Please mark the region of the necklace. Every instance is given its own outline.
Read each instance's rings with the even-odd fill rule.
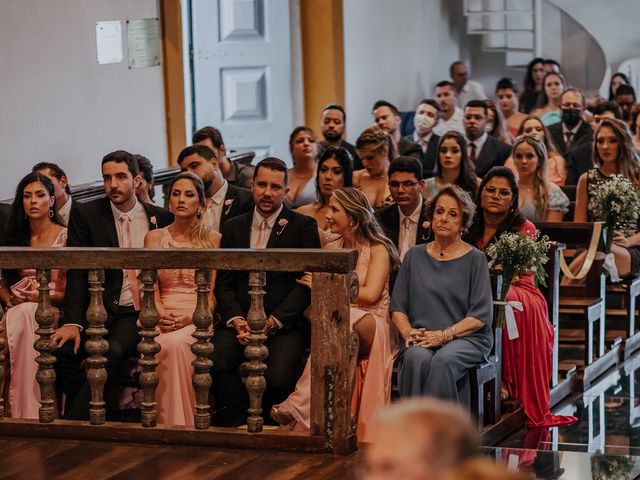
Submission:
[[[453,248],[450,250],[449,251],[450,247],[457,247],[457,246],[459,242],[457,241],[455,241],[455,242],[443,248],[439,248],[439,256],[442,258],[448,250],[451,255],[451,253],[456,251],[456,248]]]

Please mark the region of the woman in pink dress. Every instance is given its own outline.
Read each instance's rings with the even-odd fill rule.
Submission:
[[[0,300],[6,307],[6,312],[2,320],[4,327],[2,335],[6,335],[8,359],[10,368],[7,395],[8,416],[15,418],[24,418],[37,419],[40,405],[40,389],[36,379],[37,365],[35,361],[37,354],[33,346],[37,337],[35,331],[38,327],[35,317],[39,293],[34,269],[16,271],[4,271],[0,284]],[[18,185],[11,210],[5,246],[27,246],[43,248],[66,246],[67,229],[63,226],[55,207],[54,184],[42,174],[34,172],[24,177]],[[54,270],[51,275],[51,302],[55,306],[60,304],[64,296],[65,272]],[[58,322],[55,318],[54,328]]]
[[[194,269],[166,269],[158,271],[158,284],[159,296],[156,300],[156,306],[160,315],[159,329],[161,333],[155,340],[161,345],[161,352],[157,354],[159,382],[156,392],[156,399],[158,406],[158,422],[164,424],[194,426],[194,416],[195,394],[192,384],[193,367],[192,362],[195,358],[191,351],[191,346],[195,340],[192,335],[195,330],[192,319],[197,300]],[[146,236],[144,244],[146,248],[219,248],[221,235],[207,228],[201,220],[201,214],[206,202],[204,187],[199,177],[192,173],[184,172],[177,176],[170,186],[170,208],[175,217],[173,223],[167,227],[150,231]],[[210,293],[209,306],[212,312],[214,308],[214,294]],[[215,272],[212,272],[211,284],[215,281]]]
[[[351,328],[358,333],[360,342],[359,359],[356,370],[355,386],[352,398],[352,412],[357,418],[356,434],[359,442],[371,442],[375,437],[377,430],[376,416],[379,409],[388,404],[390,398],[391,376],[395,347],[388,317],[389,297],[389,275],[400,262],[395,246],[384,234],[365,195],[355,188],[339,188],[333,191],[326,217],[331,232],[340,235],[339,240],[324,247],[358,249],[359,255],[356,271],[360,285],[357,302],[350,310]],[[307,362],[304,372],[296,386],[296,390],[282,403],[273,407],[271,415],[277,422],[293,430],[310,431],[310,362]],[[306,274],[299,282],[312,288],[310,274]]]

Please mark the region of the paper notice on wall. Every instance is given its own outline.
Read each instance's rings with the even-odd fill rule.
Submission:
[[[123,59],[122,25],[121,21],[102,21],[96,23],[96,38],[97,60],[97,64],[105,64],[120,63]]]
[[[142,68],[160,65],[159,30],[159,18],[146,18],[144,19],[133,19],[127,21],[127,36],[128,58],[129,68]]]

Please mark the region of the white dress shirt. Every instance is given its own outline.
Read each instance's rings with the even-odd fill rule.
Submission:
[[[433,135],[433,129],[432,131],[428,133],[425,137],[421,137],[419,136],[417,131],[414,131],[413,136],[414,142],[420,145],[420,146],[424,155],[428,149],[428,145]]]
[[[211,197],[207,198],[205,208],[203,212],[203,223],[209,228],[217,232],[220,232],[220,224],[223,210],[225,207],[224,202],[228,189],[228,184],[225,179],[223,186]]]
[[[443,136],[447,132],[453,130],[465,135],[464,127],[463,122],[464,113],[462,109],[456,107],[453,115],[446,121],[441,117],[437,125],[433,128],[432,132],[439,136]]]
[[[69,218],[73,199],[69,196],[68,200],[67,201],[63,206],[58,209],[58,213],[62,221],[64,226],[68,226]]]
[[[458,99],[457,103],[460,108],[464,108],[467,103],[471,100],[484,100],[487,98],[486,94],[482,85],[475,81],[468,79],[461,91],[458,95]]]
[[[141,203],[137,199],[134,207],[128,212],[122,212],[112,203],[110,203],[113,216],[117,232],[119,246],[122,247],[123,241],[122,224],[119,219],[126,214],[131,220],[131,235],[132,243],[131,248],[142,248],[144,245],[144,239],[149,230],[147,215]],[[123,282],[119,302],[119,306],[133,306],[133,299],[129,282],[127,275],[123,273]]]
[[[420,202],[416,208],[409,216],[405,216],[399,206],[398,209],[400,215],[399,236],[398,242],[400,259],[402,259],[408,250],[415,245],[418,228],[418,224],[422,208],[422,202]],[[408,222],[404,220],[408,218]],[[407,222],[409,226],[405,226]]]

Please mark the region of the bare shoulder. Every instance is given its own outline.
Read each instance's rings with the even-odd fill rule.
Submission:
[[[167,229],[167,227],[156,229],[151,230],[145,235],[144,244],[145,247],[159,247],[161,240]]]
[[[310,203],[312,204],[307,204],[300,207],[296,209],[296,213],[297,212],[304,215],[313,217],[315,214],[318,208],[316,203]]]
[[[210,242],[213,244],[215,248],[219,248],[220,246],[222,236],[219,232],[212,230],[210,230],[209,234]]]

